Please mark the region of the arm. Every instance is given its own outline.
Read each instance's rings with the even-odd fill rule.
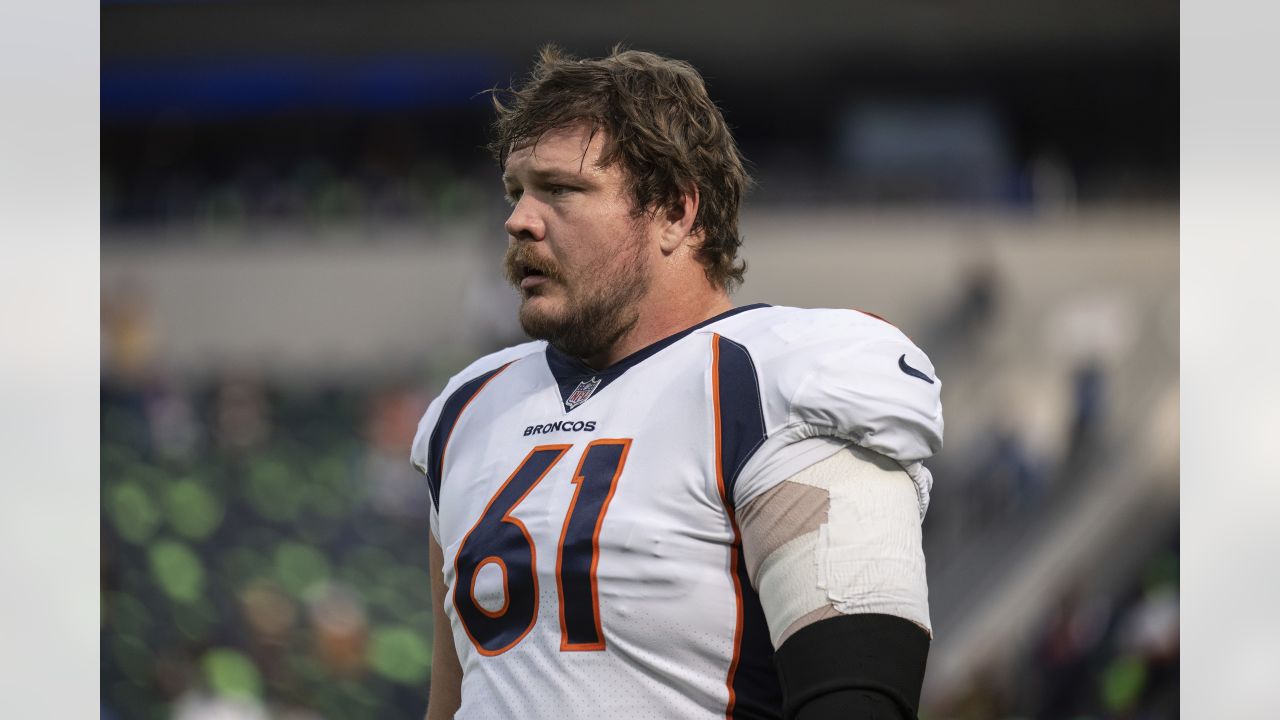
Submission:
[[[444,612],[443,606],[446,590],[441,569],[443,565],[443,553],[435,538],[429,538],[430,575],[432,579],[432,600],[434,635],[429,700],[426,720],[451,720],[460,706],[462,672],[454,644],[449,621]]]
[[[915,717],[930,639],[927,594],[916,485],[898,463],[856,446],[851,445],[799,472],[743,506],[738,515],[749,576],[758,591],[776,652],[775,660],[783,689],[785,717],[800,720],[851,718],[895,720]]]
[[[900,617],[882,614],[852,614],[827,618],[801,628],[786,641],[776,654],[775,660],[784,694],[785,717],[795,720],[915,720],[929,645],[929,636],[922,628]]]

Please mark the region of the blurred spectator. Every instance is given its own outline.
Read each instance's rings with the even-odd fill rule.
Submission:
[[[1046,483],[1046,472],[1043,462],[1034,458],[1016,429],[998,429],[991,434],[987,454],[973,467],[964,483],[963,511],[968,524],[979,527],[990,525],[1016,509],[1023,509],[1037,497]]]
[[[1099,438],[1100,427],[1105,409],[1105,377],[1103,364],[1095,358],[1087,358],[1075,367],[1072,378],[1073,394],[1073,407],[1066,461],[1069,471],[1079,467],[1081,461],[1087,457],[1095,446]]]
[[[267,400],[260,386],[246,378],[227,377],[218,389],[216,428],[218,443],[224,449],[235,451],[248,450],[265,442],[270,434]]]
[[[366,435],[370,441],[365,454],[363,471],[372,507],[378,514],[394,518],[412,518],[425,519],[430,501],[428,489],[421,475],[408,463],[407,450],[412,444],[420,417],[429,401],[424,395],[400,389],[379,393],[371,402],[366,427]]]
[[[925,344],[936,367],[947,369],[957,364],[971,362],[985,344],[1001,310],[1003,296],[1002,281],[994,250],[988,238],[977,236],[961,244],[966,250],[967,262],[958,292],[947,301],[932,324]]]
[[[982,435],[971,464],[963,470],[965,496],[962,500],[973,523],[979,526],[998,521],[1013,512],[1024,512],[1034,507],[1046,493],[1063,457],[1068,419],[1068,405],[1061,384],[1053,374],[1040,371],[1009,371],[1004,372],[996,389],[998,400],[992,426]]]
[[[187,393],[170,384],[158,382],[146,398],[146,414],[152,447],[159,456],[175,460],[191,460],[197,451],[203,430]]]
[[[135,282],[126,282],[103,294],[101,305],[101,327],[103,372],[112,375],[118,383],[126,385],[137,385],[143,382],[153,369],[155,349],[155,337],[150,310],[144,289]]]
[[[331,583],[315,589],[308,601],[308,615],[314,635],[316,654],[322,666],[335,676],[346,677],[357,677],[364,671],[366,664],[366,653],[368,628],[365,610],[359,595],[340,583]]]
[[[1035,717],[1048,719],[1076,717],[1085,710],[1086,698],[1082,698],[1078,688],[1087,684],[1090,676],[1090,660],[1101,639],[1108,620],[1104,605],[1088,602],[1082,598],[1082,592],[1078,587],[1070,590],[1064,595],[1048,620],[1035,652],[1039,675],[1038,702]]]
[[[943,705],[939,715],[950,720],[989,720],[1008,717],[1012,702],[995,669],[988,667],[976,671],[963,691],[955,698]]]

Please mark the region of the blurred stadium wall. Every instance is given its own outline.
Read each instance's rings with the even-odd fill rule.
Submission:
[[[935,630],[923,715],[930,718],[1176,717],[1178,696],[1177,3],[888,3],[649,3],[642,11],[577,3],[266,3],[212,2],[105,2],[102,9],[102,709],[104,718],[420,718],[426,703],[431,637],[424,487],[405,459],[417,419],[446,378],[479,353],[521,339],[512,318],[516,297],[499,280],[505,210],[495,168],[481,150],[490,116],[484,91],[522,74],[540,43],[555,40],[578,54],[600,54],[619,41],[685,58],[704,71],[760,181],[743,216],[748,279],[735,301],[861,308],[888,317],[930,353],[943,380],[948,445],[930,464],[938,482],[925,529]]]

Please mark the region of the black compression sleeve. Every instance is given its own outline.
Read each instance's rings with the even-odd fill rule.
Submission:
[[[825,619],[800,629],[785,642],[774,656],[784,695],[784,717],[790,720],[899,720],[916,718],[929,646],[929,637],[923,629],[908,620],[885,614],[857,614]]]
[[[803,705],[794,716],[794,720],[828,720],[836,718],[843,720],[901,720],[905,718],[915,718],[915,714],[905,715],[896,703],[885,694],[868,690],[853,690],[845,689],[821,695]]]

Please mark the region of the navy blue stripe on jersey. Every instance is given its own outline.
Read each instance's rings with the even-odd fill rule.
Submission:
[[[438,512],[443,470],[444,453],[451,434],[463,411],[471,401],[490,380],[511,364],[508,363],[466,382],[451,394],[444,404],[431,435],[428,447],[427,478],[432,501]]]
[[[731,309],[686,329],[655,342],[603,369],[593,369],[581,360],[567,355],[548,344],[545,353],[547,364],[558,385],[566,413],[571,411],[582,403],[569,407],[569,398],[580,385],[595,380],[600,381],[591,391],[591,396],[598,394],[629,369],[681,339],[703,327],[740,313],[769,306],[761,303]]]
[[[734,585],[739,624],[735,631],[735,647],[727,681],[730,697],[725,720],[756,720],[780,718],[782,705],[781,687],[773,665],[773,649],[759,598],[750,585],[733,502],[733,487],[742,468],[766,438],[762,404],[754,363],[744,347],[715,333],[712,338],[712,376],[718,489],[733,532],[729,569]]]
[[[743,622],[738,664],[733,680],[733,686],[735,701],[731,717],[735,720],[777,720],[782,717],[783,699],[781,683],[774,664],[774,651],[763,609],[758,596],[749,582],[745,556],[739,543],[737,568],[743,613]]]
[[[717,335],[718,348],[716,373],[718,377],[719,428],[721,475],[724,480],[727,502],[732,504],[736,479],[747,462],[767,437],[758,382],[754,364],[746,348],[728,339]]]

